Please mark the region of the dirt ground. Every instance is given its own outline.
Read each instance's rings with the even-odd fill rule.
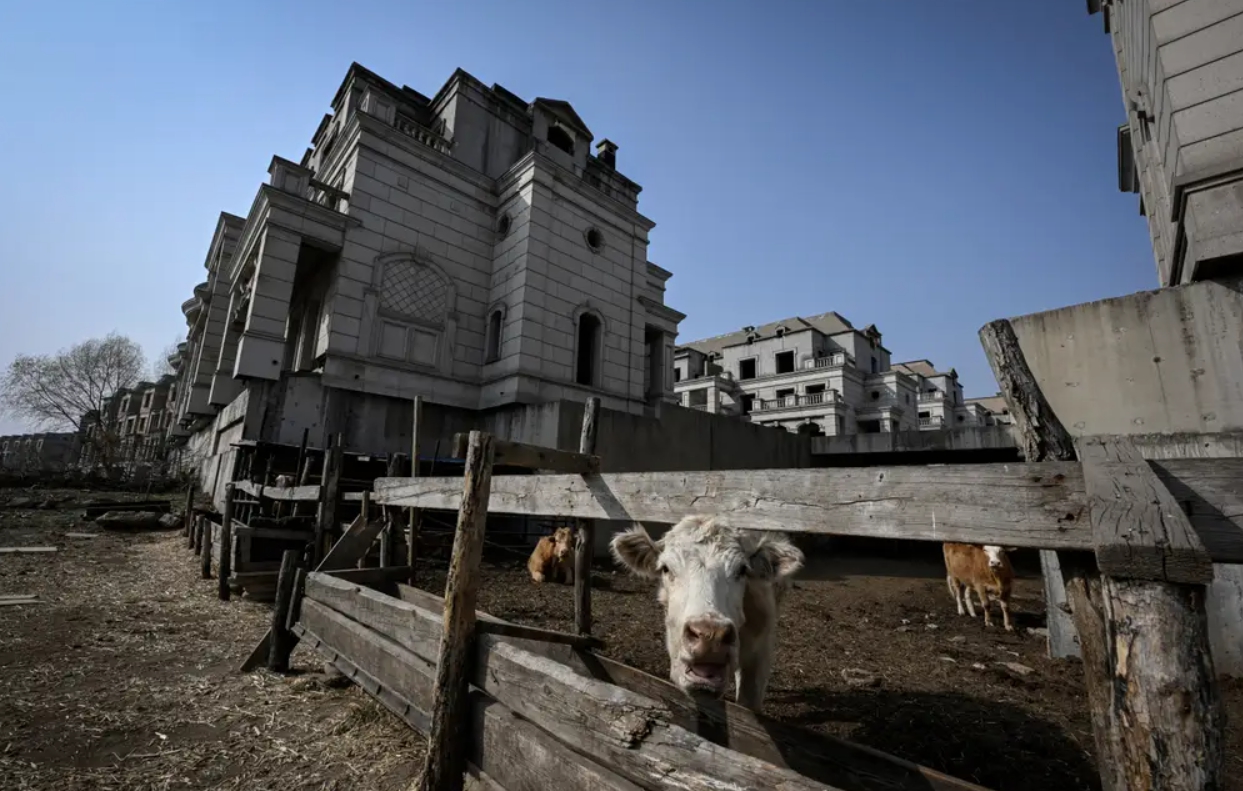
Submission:
[[[234,672],[267,627],[270,608],[244,599],[219,602],[178,531],[139,534],[107,533],[78,520],[79,504],[100,493],[40,492],[63,501],[59,510],[3,509],[4,501],[29,492],[0,490],[0,546],[57,545],[56,554],[0,554],[0,595],[36,593],[40,604],[0,607],[0,772],[7,789],[347,789],[389,791],[405,788],[420,764],[424,741],[354,686],[339,687],[319,672],[319,657],[303,646],[294,651],[292,677]],[[866,744],[1000,791],[1099,788],[1092,763],[1092,739],[1079,663],[1045,659],[1044,638],[1027,630],[1045,625],[1038,577],[1020,578],[1015,595],[1016,634],[956,614],[935,559],[862,557],[847,553],[812,562],[785,606],[767,712],[789,722]],[[594,576],[593,609],[597,633],[609,643],[605,654],[662,677],[667,673],[660,613],[651,584],[601,568]],[[562,585],[533,586],[525,576],[523,557],[501,553],[486,561],[480,607],[501,618],[563,630],[573,626],[572,589]],[[1229,714],[1227,790],[1243,791],[1243,705],[1243,684],[1225,684]],[[422,587],[442,592],[444,569],[420,568]],[[847,683],[842,671],[870,680],[863,685]],[[65,536],[78,531],[99,534],[88,539]]]
[[[301,673],[285,679],[262,670],[245,676],[234,671],[266,631],[271,608],[244,599],[221,602],[215,596],[215,583],[203,581],[179,531],[133,534],[105,532],[78,520],[80,510],[63,503],[60,510],[0,510],[0,546],[59,546],[56,554],[0,554],[0,595],[36,593],[40,605],[0,607],[0,781],[5,791],[113,791],[197,789],[388,791],[405,788],[420,765],[425,742],[355,686],[339,687],[318,672],[320,664],[313,652],[297,649],[292,660]],[[102,493],[40,492],[81,503]],[[66,531],[99,533],[91,539],[65,537]],[[0,491],[0,502],[27,492]]]

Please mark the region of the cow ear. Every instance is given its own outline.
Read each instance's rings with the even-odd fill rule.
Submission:
[[[610,551],[617,563],[638,576],[652,578],[658,577],[657,560],[660,554],[659,549],[642,526],[636,526],[618,533],[610,540]]]
[[[804,565],[804,554],[785,537],[764,537],[750,558],[751,575],[755,578],[773,580],[787,577],[798,571]]]

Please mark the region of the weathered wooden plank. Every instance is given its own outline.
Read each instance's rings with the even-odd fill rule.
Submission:
[[[408,518],[408,527],[406,536],[407,544],[407,565],[410,570],[409,582],[412,586],[416,582],[417,570],[417,548],[420,529],[421,517],[419,509],[409,509]],[[411,478],[419,478],[418,446],[421,434],[422,412],[423,401],[421,396],[416,396],[413,400],[411,439]]]
[[[494,477],[488,512],[499,513],[674,523],[691,513],[725,513],[738,526],[783,531],[1010,545],[1043,548],[1089,549],[1091,544],[1081,472],[1077,463],[1046,463],[774,470],[605,474],[591,477],[552,475]],[[460,478],[387,479],[376,480],[376,501],[401,506],[455,510],[461,502]]]
[[[752,785],[753,779],[741,779],[713,765],[700,768],[720,780],[738,783],[724,787],[765,788],[780,787],[780,767],[788,767],[819,783],[852,791],[876,791],[880,789],[976,789],[980,787],[940,775],[874,751],[783,726],[720,700],[709,713],[697,711],[695,702],[671,685],[601,657],[578,653],[568,646],[517,640],[489,635],[478,638],[473,683],[508,706],[526,705],[527,710],[514,709],[541,726],[590,731],[589,721],[613,733],[625,723],[611,708],[603,714],[594,707],[603,695],[613,704],[654,719],[646,724],[660,732],[667,727],[695,731],[705,717],[716,716],[716,730],[725,734],[729,747],[742,753],[735,743],[764,745],[761,756],[744,753],[767,766],[767,781]],[[309,575],[306,596],[390,638],[425,659],[436,650],[438,632],[435,612],[319,575]],[[598,756],[598,736],[590,733],[567,734],[552,730],[569,745]],[[612,676],[619,670],[650,681],[658,697],[628,688]],[[537,668],[528,661],[523,670],[507,664],[511,655],[501,654],[510,647],[535,649],[511,654],[550,660]],[[550,702],[505,701],[507,697],[528,698],[535,687],[554,699]],[[633,765],[621,771],[646,787],[653,780]],[[560,668],[550,677],[544,670],[553,665]],[[625,749],[644,751],[642,742]],[[581,689],[587,689],[587,701],[579,700]],[[613,684],[634,695],[622,696]],[[403,592],[424,593],[402,585]],[[495,620],[481,613],[481,623]],[[638,709],[631,708],[635,700],[644,701]],[[576,676],[563,686],[558,680]],[[426,593],[433,605],[439,598]],[[565,658],[578,664],[567,667]],[[689,732],[674,742],[695,735]]]
[[[577,524],[574,565],[575,627],[579,634],[591,634],[591,570],[595,541],[595,525],[591,519],[579,519]],[[594,396],[587,399],[584,408],[583,421],[580,434],[580,453],[586,455],[595,453],[598,432],[600,399]]]
[[[467,454],[459,514],[446,585],[443,631],[438,654],[431,731],[423,771],[414,786],[419,791],[460,791],[466,763],[466,746],[460,738],[468,720],[468,677],[474,640],[475,612],[483,539],[493,462],[492,436],[484,432],[472,431]]]
[[[226,491],[224,509],[220,531],[220,541],[217,595],[220,600],[227,602],[230,598],[230,579],[233,569],[233,515],[235,511],[236,488],[235,483],[231,482],[225,485]]]
[[[321,572],[342,580],[385,592],[396,591],[395,582],[404,582],[409,577],[409,568],[404,566],[390,566],[374,568],[326,570]]]
[[[979,332],[979,337],[1010,411],[1025,458],[1028,462],[1038,462],[1047,459],[1066,460],[1075,459],[1072,440],[1036,384],[1009,319],[1000,319],[987,323]]]
[[[256,498],[288,502],[316,502],[320,499],[321,489],[320,485],[304,485],[281,488],[252,481],[238,481],[234,483],[238,490]]]
[[[1040,550],[1039,554],[1042,568],[1042,577],[1047,629],[1046,651],[1049,658],[1079,657],[1080,653],[1079,645],[1064,583],[1059,553],[1047,550]]]
[[[1123,437],[1108,438],[1085,438],[1075,443],[1083,467],[1097,564],[1101,572],[1114,578],[1153,580],[1176,583],[1205,584],[1213,579],[1211,558],[1181,507],[1130,441]]]
[[[546,470],[558,473],[587,475],[599,473],[600,458],[592,454],[577,453],[528,444],[495,439],[495,465],[519,467],[534,470]],[[464,458],[467,445],[468,435],[465,431],[454,434],[453,458]]]
[[[568,646],[510,638],[510,642],[526,651],[559,661],[585,676],[608,682],[662,702],[669,708],[675,723],[717,743],[779,766],[786,766],[818,781],[850,791],[983,791],[980,787],[870,748],[784,724],[727,701],[695,701],[667,681],[606,657],[577,651]],[[381,605],[362,612],[358,604],[340,603],[360,620],[412,647],[421,644],[411,623],[418,621],[409,610],[379,596],[368,597]],[[439,615],[444,600],[432,593],[405,585],[398,585],[401,601]],[[507,623],[480,610],[479,623]]]
[[[469,763],[508,791],[596,791],[639,791],[639,787],[605,768],[592,759],[580,756],[534,725],[515,716],[511,711],[476,690],[469,694],[471,739],[465,740]],[[307,617],[295,627],[307,644],[324,654],[337,667],[411,727],[425,733],[430,729],[433,665],[379,633],[366,628],[324,606],[308,601]]]
[[[267,666],[269,670],[282,673],[288,671],[290,655],[296,645],[297,639],[287,628],[289,612],[294,596],[294,586],[297,576],[297,565],[302,554],[296,550],[287,550],[283,553],[281,569],[279,573],[270,627],[269,652]]]
[[[57,552],[58,548],[54,546],[19,546],[15,547],[0,547],[0,554],[30,554],[53,553]]]
[[[1243,458],[1185,459],[1170,459],[1148,462],[1162,483],[1186,513],[1193,527],[1214,560],[1220,563],[1243,563]],[[1149,448],[1140,447],[1140,454],[1151,459]]]
[[[582,634],[573,634],[515,624],[481,621],[475,625],[479,633],[505,637],[512,637],[539,641],[556,644],[568,645],[580,650],[586,650],[604,647],[604,642],[597,638]]]

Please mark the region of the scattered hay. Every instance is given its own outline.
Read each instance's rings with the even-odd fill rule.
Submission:
[[[137,791],[173,789],[281,789],[387,791],[405,788],[420,767],[426,741],[359,689],[317,671],[283,677],[263,671],[242,675],[235,669],[268,627],[269,607],[243,599],[220,603],[213,584],[203,582],[181,534],[101,534],[93,541],[66,545],[55,557],[13,557],[0,564],[0,592],[33,593],[48,604],[41,608],[0,609],[0,667],[5,675],[5,692],[0,697],[0,771],[6,790]],[[66,528],[64,514],[31,511],[18,521],[22,533],[49,542]],[[295,668],[319,668],[320,656],[300,646],[292,657]],[[8,521],[0,524],[0,535],[7,535]]]

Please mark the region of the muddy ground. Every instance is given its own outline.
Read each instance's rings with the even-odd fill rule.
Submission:
[[[318,672],[319,658],[302,646],[292,656],[297,673],[288,678],[233,672],[266,629],[269,607],[242,599],[224,603],[215,599],[215,584],[203,582],[179,532],[116,535],[77,521],[78,508],[53,510],[0,509],[0,546],[54,545],[56,554],[0,555],[0,596],[33,592],[41,604],[0,607],[0,769],[6,789],[349,789],[387,791],[405,788],[420,763],[424,741],[354,687],[339,688]],[[878,557],[847,550],[833,558],[813,561],[786,604],[767,712],[784,720],[862,743],[1001,791],[1099,788],[1092,762],[1093,743],[1079,663],[1047,660],[1040,629],[1045,622],[1038,577],[1017,580],[1014,634],[956,614],[935,556]],[[608,642],[607,654],[659,676],[667,672],[660,613],[650,584],[601,567],[594,576],[595,631]],[[522,557],[499,551],[486,561],[479,606],[497,617],[563,630],[573,627],[572,589],[561,585],[533,586],[526,577]],[[1229,715],[1227,789],[1243,791],[1243,688],[1232,681],[1225,686]],[[420,586],[442,592],[444,569],[421,568]],[[53,497],[89,500],[100,493],[54,492]],[[862,686],[847,683],[843,670],[873,682]],[[90,539],[66,537],[76,531],[100,533]],[[1,502],[26,492],[0,492]]]

